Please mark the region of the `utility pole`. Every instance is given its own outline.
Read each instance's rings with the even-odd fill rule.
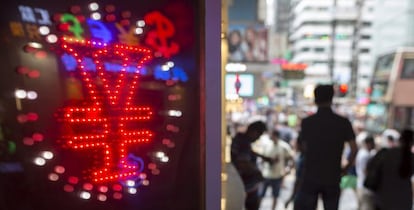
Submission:
[[[332,85],[333,84],[335,83],[334,79],[334,75],[335,57],[335,50],[336,32],[336,28],[337,22],[336,18],[337,6],[337,0],[333,0],[333,4],[331,10],[331,15],[332,19],[331,26],[332,31],[330,41],[331,41],[330,50],[329,67],[329,74]]]
[[[365,0],[356,0],[356,8],[357,14],[354,27],[351,53],[352,51],[352,58],[350,68],[351,66],[351,78],[349,91],[350,97],[355,100],[357,95],[358,79],[359,57],[359,52],[358,45],[360,38],[360,32],[362,25],[362,10]]]

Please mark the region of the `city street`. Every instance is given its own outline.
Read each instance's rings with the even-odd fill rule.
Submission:
[[[357,210],[357,198],[355,194],[352,190],[343,190],[340,200],[340,203],[339,210]],[[285,178],[283,186],[280,193],[281,193],[278,201],[278,205],[276,210],[285,210],[284,205],[285,202],[290,195],[291,193],[294,181],[294,177],[295,176],[291,175]],[[266,196],[262,202],[260,210],[271,210],[272,201],[270,188],[268,190]],[[323,206],[321,200],[318,204],[318,206],[317,210],[323,210]],[[286,210],[291,210],[293,209],[293,205],[291,203]]]

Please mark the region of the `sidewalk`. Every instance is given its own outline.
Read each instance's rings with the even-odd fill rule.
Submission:
[[[294,205],[290,204],[287,209],[284,208],[284,204],[287,199],[291,194],[293,187],[294,180],[294,176],[292,175],[288,175],[284,180],[283,187],[282,187],[278,201],[277,208],[276,210],[289,210],[293,210],[293,206]],[[357,198],[353,190],[344,190],[341,195],[340,200],[339,210],[357,210]],[[269,188],[268,190],[265,197],[262,202],[260,209],[261,210],[271,210],[272,200],[271,195],[271,191]],[[321,199],[318,203],[318,207],[317,210],[323,210],[323,205]]]

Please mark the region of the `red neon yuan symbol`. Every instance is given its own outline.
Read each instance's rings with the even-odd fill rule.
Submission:
[[[153,132],[145,128],[141,128],[144,123],[152,118],[153,112],[150,107],[140,106],[133,105],[133,99],[138,83],[138,72],[144,63],[151,59],[151,51],[145,48],[122,45],[109,45],[102,43],[90,41],[69,39],[63,38],[62,43],[62,47],[66,52],[71,54],[76,58],[78,65],[78,69],[82,78],[88,94],[87,106],[65,107],[63,120],[64,124],[64,133],[63,138],[67,146],[75,150],[98,150],[102,151],[103,167],[98,169],[93,169],[91,176],[93,182],[106,182],[136,176],[138,172],[137,165],[132,164],[127,162],[128,150],[130,146],[149,142],[153,136]],[[117,75],[106,72],[104,68],[104,60],[111,60],[121,60],[124,68]],[[80,53],[84,56],[91,56],[96,66],[96,73],[85,71]],[[126,73],[126,69],[132,62],[136,63],[137,72],[130,77]],[[98,77],[100,82],[96,82]]]

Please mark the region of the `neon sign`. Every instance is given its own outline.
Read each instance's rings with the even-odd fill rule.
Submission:
[[[142,29],[142,27],[130,27],[127,29],[119,23],[105,23],[89,18],[85,20],[92,38],[99,42],[110,43],[116,41],[114,38],[118,38],[119,43],[131,45],[144,45],[148,46],[154,50],[157,57],[162,57],[169,58],[178,53],[179,51],[179,45],[175,42],[171,40],[175,34],[175,29],[171,21],[159,12],[155,11],[147,14],[144,17],[145,26],[150,29],[147,33],[144,43],[140,43],[138,38],[136,37],[137,29]],[[72,14],[67,13],[56,16],[60,23],[58,27],[61,31],[68,33],[66,36],[71,36],[80,39],[84,39],[83,35],[85,32],[81,22],[85,22],[83,16],[76,16]],[[111,24],[118,30],[115,37],[109,27]]]
[[[138,74],[133,74],[132,78],[128,78],[126,74],[126,68],[131,62],[135,62],[137,71],[134,73],[138,73],[140,68],[152,58],[150,49],[140,47],[135,47],[126,45],[110,44],[87,40],[81,40],[69,38],[62,38],[62,48],[66,53],[70,53],[78,63],[81,76],[88,92],[90,104],[80,107],[68,107],[64,108],[63,119],[64,126],[66,127],[65,132],[62,136],[69,147],[76,150],[94,149],[98,148],[103,151],[102,159],[104,167],[94,171],[90,175],[92,178],[93,182],[104,182],[125,179],[137,175],[137,168],[134,164],[129,164],[126,160],[128,152],[128,145],[134,145],[149,142],[153,135],[153,132],[147,129],[135,130],[137,129],[128,129],[128,124],[135,123],[142,123],[151,119],[153,112],[151,108],[133,105],[133,99],[137,88],[138,78]],[[91,56],[96,67],[97,74],[103,83],[100,91],[95,83],[91,72],[85,72],[82,58],[86,55]],[[110,75],[105,69],[104,60],[115,57],[122,61],[123,67],[118,75]],[[87,127],[86,131],[79,127]]]
[[[176,81],[187,82],[189,78],[183,68],[178,66],[174,66],[165,70],[163,65],[156,65],[153,69],[153,74],[155,79],[167,81],[172,80]],[[78,65],[78,63],[73,55],[67,54],[69,53],[65,53],[60,57],[64,66],[67,71],[75,71]],[[90,57],[83,57],[80,64],[83,66],[85,71],[96,71],[96,66],[93,61]],[[104,62],[104,64],[106,71],[115,72],[120,72],[124,67],[120,64],[108,62]],[[129,65],[125,67],[125,72],[132,73],[137,72],[137,68],[133,65]],[[140,70],[137,74],[144,75],[150,75],[149,69],[144,66]]]
[[[5,68],[1,77],[7,81],[3,96],[14,90],[14,97],[10,104],[16,103],[16,110],[2,114],[15,134],[16,147],[28,152],[19,153],[20,159],[33,164],[25,167],[22,173],[35,174],[29,181],[38,196],[59,195],[50,199],[38,201],[40,207],[57,204],[56,209],[90,209],[86,206],[102,205],[96,208],[111,208],[120,204],[124,207],[139,203],[142,208],[153,205],[157,198],[167,195],[174,200],[175,188],[180,187],[184,172],[180,166],[192,166],[197,162],[190,159],[200,159],[198,137],[200,132],[198,107],[201,73],[199,48],[203,42],[197,38],[200,33],[196,9],[200,5],[189,0],[167,1],[158,0],[145,4],[137,4],[132,1],[126,1],[116,7],[108,2],[99,1],[84,5],[73,5],[67,2],[52,3],[46,0],[29,3],[20,0],[11,2],[3,9],[6,19],[3,23],[10,53],[20,55],[4,58]],[[132,198],[135,193],[134,204],[130,199],[112,202],[124,198]],[[75,199],[91,200],[79,202]],[[171,205],[166,203],[164,209]],[[130,11],[139,12],[134,15]],[[16,74],[10,78],[10,73]]]
[[[174,64],[171,60],[175,54],[179,53],[179,45],[172,40],[175,33],[175,28],[171,21],[159,12],[151,12],[145,15],[140,24],[131,27],[123,22],[108,21],[104,22],[90,18],[86,18],[78,12],[74,14],[67,13],[54,15],[59,34],[56,42],[50,42],[47,37],[55,34],[41,33],[51,45],[57,42],[57,46],[53,47],[66,71],[76,90],[79,97],[71,98],[78,102],[68,104],[59,109],[56,116],[61,128],[58,139],[59,145],[65,150],[74,154],[87,152],[93,154],[93,160],[81,169],[81,175],[76,173],[69,176],[68,183],[64,187],[64,191],[71,192],[75,190],[74,185],[83,182],[83,190],[91,190],[95,184],[103,186],[112,185],[115,199],[121,198],[122,186],[130,188],[148,184],[147,176],[144,170],[149,169],[155,175],[160,173],[155,163],[148,162],[134,152],[141,147],[152,144],[158,135],[148,124],[156,118],[156,113],[168,113],[168,116],[181,117],[182,113],[178,110],[163,111],[158,107],[143,103],[137,96],[139,92],[139,83],[142,76],[152,76],[154,80],[167,81],[166,85],[171,85],[170,81],[178,81],[185,82],[189,79],[183,68]],[[58,174],[65,173],[65,167],[59,165],[55,167],[55,172],[49,175],[50,180],[57,180]],[[164,129],[169,132],[178,133],[180,128],[169,122]],[[171,148],[175,146],[171,138],[162,138],[162,143]],[[178,94],[170,94],[167,100],[176,101],[182,97]],[[144,39],[139,39],[138,28],[145,34]],[[164,155],[159,157],[161,161],[168,161],[168,157]],[[36,164],[40,165],[45,164],[41,157]]]

